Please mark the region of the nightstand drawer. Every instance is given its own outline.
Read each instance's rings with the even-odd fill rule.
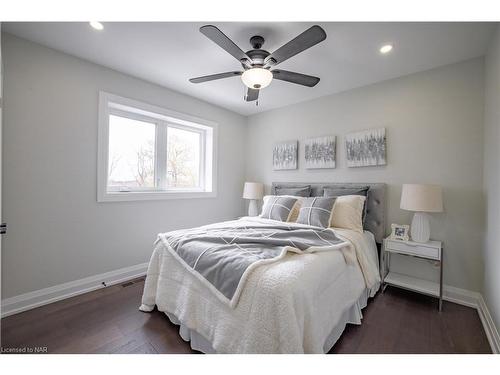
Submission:
[[[410,255],[418,256],[433,259],[440,260],[440,249],[435,247],[431,247],[423,245],[412,243],[408,243],[400,241],[387,240],[386,247],[386,251],[393,252],[404,253]]]

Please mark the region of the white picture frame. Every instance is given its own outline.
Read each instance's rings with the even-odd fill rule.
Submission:
[[[410,227],[409,225],[391,224],[391,236],[390,238],[394,240],[409,241],[409,231]]]

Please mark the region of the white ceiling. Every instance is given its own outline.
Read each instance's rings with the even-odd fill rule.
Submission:
[[[86,23],[2,23],[2,30],[15,35],[178,91],[242,114],[248,115],[397,77],[484,55],[495,24],[488,23],[319,23],[327,33],[326,40],[279,65],[279,68],[317,76],[322,79],[316,87],[310,88],[276,80],[261,92],[259,106],[243,101],[244,87],[239,77],[198,84],[188,82],[189,78],[204,75],[241,69],[240,63],[197,30],[205,23],[152,23],[104,23],[104,31],[95,31]],[[213,23],[245,51],[250,49],[249,38],[253,35],[262,35],[266,40],[263,48],[271,52],[310,27],[312,23]],[[394,43],[395,48],[389,55],[381,55],[378,51],[379,47],[386,42]]]

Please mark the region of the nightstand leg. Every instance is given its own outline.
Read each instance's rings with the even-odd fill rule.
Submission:
[[[384,282],[385,278],[389,272],[390,258],[390,254],[392,253],[386,252],[384,251],[383,255],[383,259],[382,284],[382,293],[384,293],[388,285],[388,284]]]
[[[439,312],[443,311],[442,310],[443,292],[443,255],[441,252],[440,269],[440,286],[439,305]]]

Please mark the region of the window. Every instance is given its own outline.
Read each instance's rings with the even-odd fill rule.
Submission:
[[[148,122],[136,120],[116,115],[109,115],[109,141],[107,189],[114,191],[126,191],[151,188],[155,188],[155,146],[156,124]]]
[[[181,198],[215,197],[215,144],[216,124],[211,122],[106,93],[100,92],[99,121],[98,182],[98,201],[114,201]]]

